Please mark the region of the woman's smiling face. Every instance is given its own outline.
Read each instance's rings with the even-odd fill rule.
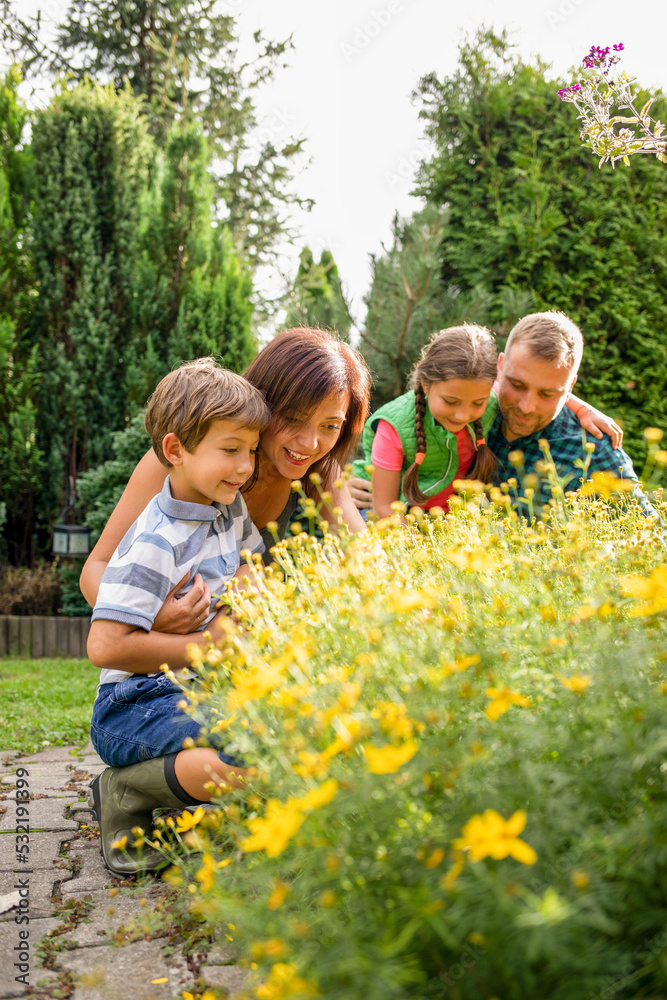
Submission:
[[[299,413],[286,414],[274,419],[261,438],[260,449],[262,456],[271,463],[282,477],[292,480],[301,478],[313,464],[323,457],[336,445],[345,420],[349,401],[347,394],[329,396],[309,414]]]

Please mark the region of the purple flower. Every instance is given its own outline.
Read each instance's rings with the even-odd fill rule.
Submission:
[[[624,50],[624,45],[623,43],[613,44],[613,49],[615,52],[619,52]]]

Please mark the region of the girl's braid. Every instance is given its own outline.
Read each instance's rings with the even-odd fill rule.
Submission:
[[[426,437],[424,424],[426,409],[426,397],[421,381],[415,385],[415,431],[417,443],[417,453],[423,456],[426,451]],[[419,473],[419,464],[416,460],[406,471],[403,482],[403,491],[409,506],[417,506],[427,501],[428,497],[420,491],[418,483]]]
[[[485,484],[489,483],[497,466],[497,458],[485,441],[481,418],[477,418],[474,423],[477,452],[474,464],[467,474],[468,478],[478,480]]]

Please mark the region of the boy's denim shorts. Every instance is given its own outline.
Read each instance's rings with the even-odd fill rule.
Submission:
[[[126,766],[181,750],[185,739],[189,737],[195,740],[201,735],[205,735],[223,762],[239,767],[245,767],[242,761],[222,752],[217,734],[210,733],[178,707],[178,703],[186,699],[184,692],[161,673],[155,676],[136,674],[120,682],[102,685],[95,701],[91,724],[91,738],[95,749],[105,764],[118,767]]]

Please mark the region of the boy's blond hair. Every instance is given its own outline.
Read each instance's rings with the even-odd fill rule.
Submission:
[[[229,420],[262,431],[269,425],[271,415],[262,393],[241,376],[223,368],[210,356],[185,363],[164,377],[157,386],[149,402],[144,422],[156,455],[163,465],[171,467],[163,452],[162,442],[166,434],[174,433],[187,451],[192,451],[203,439],[214,420]]]
[[[509,354],[512,346],[520,342],[526,345],[534,357],[554,364],[560,367],[571,369],[576,372],[581,361],[583,350],[583,337],[577,325],[562,312],[554,311],[546,311],[525,316],[510,330],[504,353]]]

